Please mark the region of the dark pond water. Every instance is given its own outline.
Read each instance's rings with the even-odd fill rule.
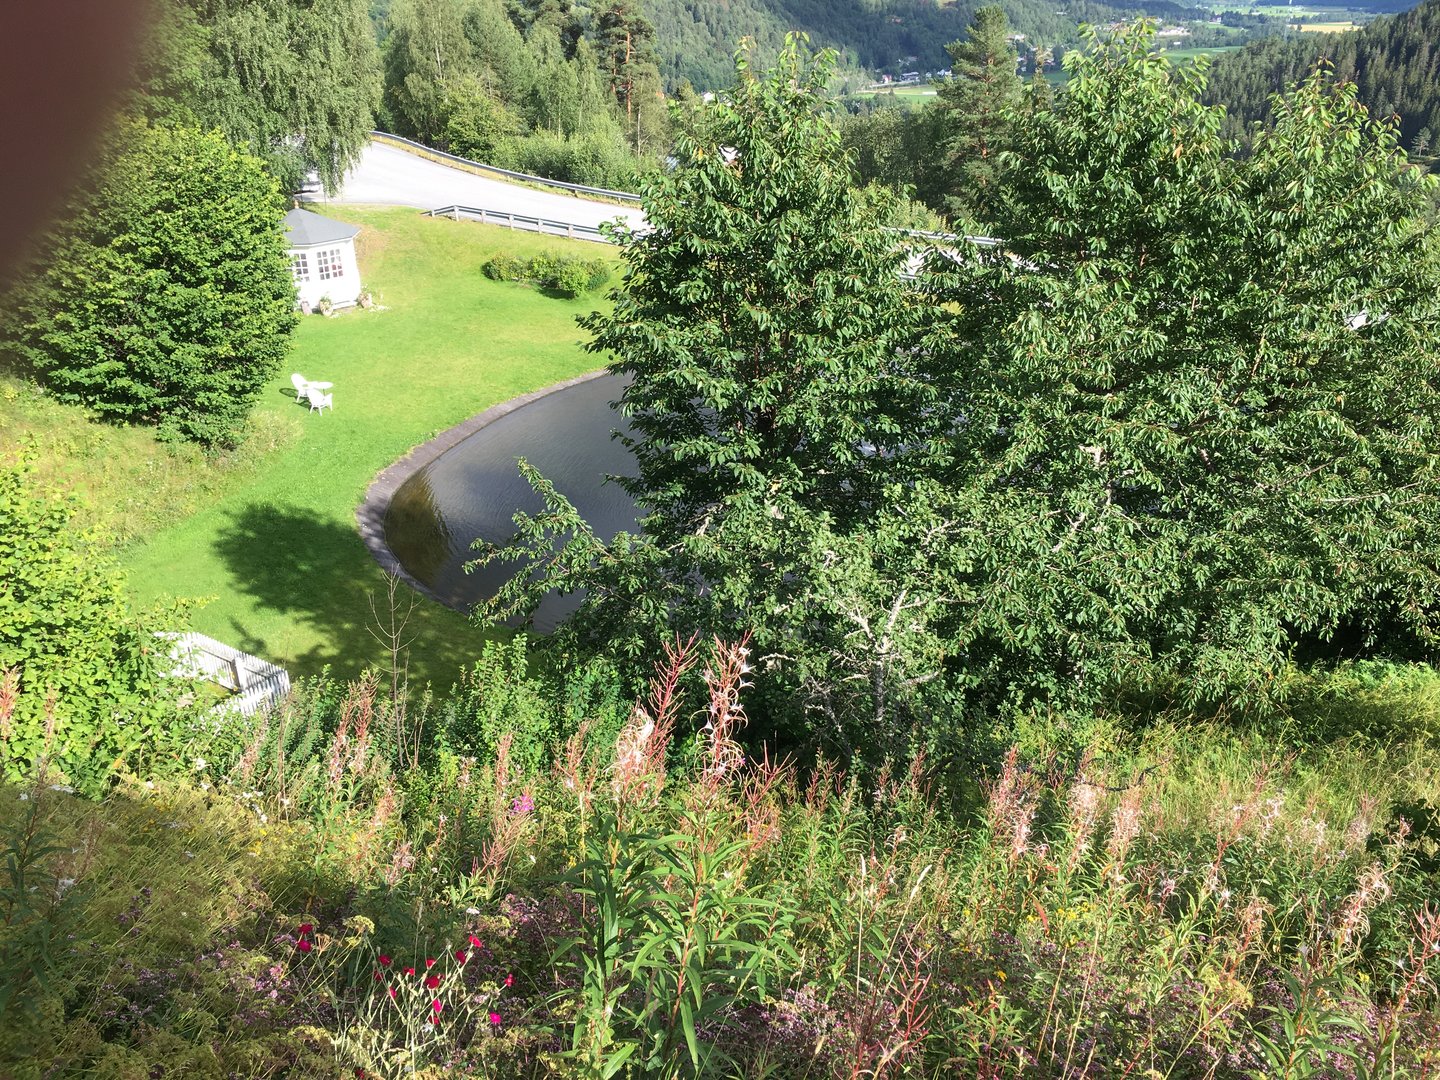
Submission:
[[[636,531],[635,505],[618,484],[603,482],[606,475],[634,475],[633,456],[610,434],[614,428],[627,429],[624,419],[608,406],[622,394],[623,380],[608,375],[551,393],[487,425],[416,473],[395,493],[385,519],[385,540],[405,568],[450,605],[465,609],[492,595],[520,566],[496,564],[465,574],[464,564],[476,557],[471,545],[477,538],[501,544],[514,535],[513,515],[518,511],[536,513],[543,504],[518,472],[516,460],[523,457],[570,499],[599,535],[608,540],[621,531]],[[544,632],[552,629],[579,604],[578,598],[551,596],[536,614],[535,627]]]

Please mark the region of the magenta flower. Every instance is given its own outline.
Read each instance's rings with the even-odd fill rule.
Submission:
[[[493,1011],[489,1013],[489,1023],[493,1026],[499,1026],[502,1022],[502,1018],[500,1014]]]
[[[425,978],[424,983],[425,986],[430,989],[434,989],[438,987],[440,983],[440,980],[438,976],[431,975]]]
[[[298,934],[301,936],[310,935],[313,931],[313,924],[309,923],[302,923],[298,929]]]
[[[513,799],[511,807],[511,812],[513,816],[524,816],[528,815],[534,811],[535,805],[533,799],[529,793],[525,793]]]
[[[468,939],[471,947],[478,949],[483,947],[483,942],[477,936],[472,934]]]
[[[507,988],[513,987],[515,977],[513,973],[507,973],[503,985]]]
[[[379,964],[383,967],[389,967],[392,962],[392,958],[386,954],[381,954],[378,958]]]

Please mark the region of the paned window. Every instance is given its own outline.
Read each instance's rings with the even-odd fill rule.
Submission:
[[[318,276],[320,280],[329,280],[343,276],[343,270],[341,262],[339,249],[330,249],[317,252],[317,258]]]
[[[296,284],[310,281],[308,259],[306,253],[293,253],[291,259],[292,275]]]

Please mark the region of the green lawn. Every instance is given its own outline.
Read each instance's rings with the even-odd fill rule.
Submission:
[[[329,215],[365,226],[357,242],[362,275],[385,309],[306,318],[297,329],[292,357],[260,401],[258,421],[266,429],[298,421],[301,429],[199,509],[124,552],[136,598],[148,602],[172,595],[211,598],[193,617],[194,629],[287,666],[296,674],[313,674],[326,665],[350,676],[383,655],[370,634],[372,599],[383,600],[384,578],[356,534],[354,510],[375,475],[420,442],[488,406],[598,366],[581,348],[574,316],[594,306],[594,300],[558,300],[521,286],[491,282],[480,275],[481,264],[498,250],[522,256],[565,247],[589,258],[609,251],[597,245],[541,238],[474,223],[425,218],[412,209],[321,208]],[[458,614],[423,601],[412,619],[411,676],[447,685],[460,665],[475,653],[482,635]],[[311,415],[293,400],[290,371],[334,382],[335,411]]]

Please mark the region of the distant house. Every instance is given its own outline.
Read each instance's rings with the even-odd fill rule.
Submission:
[[[288,212],[284,218],[293,278],[297,289],[297,304],[305,311],[314,310],[325,297],[335,308],[355,305],[362,288],[353,240],[361,228],[297,208]]]

